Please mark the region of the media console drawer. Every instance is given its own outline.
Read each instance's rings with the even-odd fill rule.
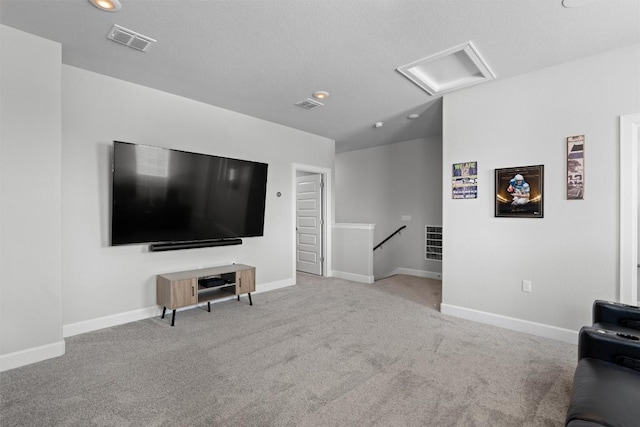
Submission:
[[[255,267],[242,264],[232,264],[223,266],[161,274],[156,276],[157,304],[163,307],[162,319],[164,318],[167,308],[172,310],[172,319],[171,326],[175,325],[175,309],[205,302],[208,302],[208,311],[210,311],[210,301],[227,297],[231,295],[237,295],[237,300],[240,301],[240,295],[247,294],[252,306],[251,292],[255,292]]]

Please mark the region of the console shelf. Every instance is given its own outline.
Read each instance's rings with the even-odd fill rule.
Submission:
[[[224,266],[162,274],[156,276],[157,304],[163,307],[162,319],[168,307],[172,312],[171,326],[175,325],[175,309],[206,302],[210,312],[210,301],[228,297],[235,294],[239,302],[240,296],[247,293],[250,305],[252,305],[251,292],[255,292],[255,267],[242,264],[233,264]]]

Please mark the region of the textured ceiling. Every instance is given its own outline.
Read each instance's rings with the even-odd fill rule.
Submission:
[[[113,13],[102,12],[85,0],[0,0],[0,23],[62,43],[63,63],[193,99],[336,140],[336,152],[340,152],[442,134],[442,99],[430,96],[397,72],[395,68],[472,40],[499,80],[640,42],[640,0],[599,0],[577,8],[563,8],[561,0],[334,0],[179,0],[148,1],[121,0],[123,10]],[[105,38],[114,23],[158,40],[147,53],[134,51]],[[331,93],[324,106],[309,111],[293,105],[317,90],[325,90]],[[417,120],[406,119],[410,113],[422,114]],[[377,120],[386,123],[380,129],[372,127]]]

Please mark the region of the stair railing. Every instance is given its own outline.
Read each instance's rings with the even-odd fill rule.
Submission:
[[[380,243],[373,248],[373,252],[374,251],[379,248],[385,243],[397,234],[401,234],[401,230],[402,230],[407,227],[404,224],[403,226],[399,228]]]

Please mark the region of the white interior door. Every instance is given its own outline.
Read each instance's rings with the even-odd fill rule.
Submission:
[[[638,223],[638,203],[639,193],[638,162],[640,158],[640,113],[621,116],[620,123],[620,296],[619,301],[626,304],[637,304],[640,299],[638,295],[639,288],[638,283],[638,240],[639,236]]]
[[[323,223],[322,212],[322,174],[313,174],[304,176],[296,177],[297,182],[296,191],[296,270],[318,275],[322,275],[322,267],[323,263],[322,252],[322,227]]]

